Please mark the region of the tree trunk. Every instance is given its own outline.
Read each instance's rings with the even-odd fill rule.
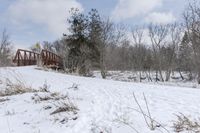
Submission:
[[[101,75],[103,79],[106,79],[106,72],[105,67],[104,56],[104,52],[102,50],[100,57],[100,65]]]
[[[156,69],[156,82],[159,81],[158,75],[158,71]]]
[[[166,77],[165,81],[169,81],[171,73],[171,70],[167,70],[169,71],[166,71]]]
[[[139,74],[140,78],[140,83],[142,81],[141,72],[140,70]]]
[[[153,82],[152,81],[150,74],[150,69],[147,74],[147,70],[146,72],[145,70],[146,76],[148,78],[148,82],[149,81]],[[149,73],[149,74],[148,75],[148,73]]]
[[[199,85],[200,83],[200,69],[198,72],[198,79],[197,80]]]
[[[179,68],[179,73],[182,80],[184,80],[184,78],[182,74],[180,69]]]
[[[161,79],[162,82],[164,82],[163,75],[162,74],[162,70],[160,68],[159,72]]]
[[[104,64],[100,64],[101,75],[103,79],[106,79],[106,73]]]
[[[149,71],[149,78],[152,83],[151,73],[150,69]]]

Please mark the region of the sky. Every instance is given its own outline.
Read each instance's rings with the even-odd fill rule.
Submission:
[[[62,37],[63,33],[67,33],[68,29],[67,18],[70,16],[69,11],[72,7],[77,8],[82,12],[86,13],[92,8],[96,8],[103,17],[108,17],[116,23],[121,23],[126,24],[131,26],[152,23],[166,24],[175,22],[176,21],[181,21],[181,17],[184,10],[189,0],[0,0],[0,33],[5,29],[9,33],[11,41],[16,48],[28,48],[32,45],[38,42],[49,41],[51,42]]]

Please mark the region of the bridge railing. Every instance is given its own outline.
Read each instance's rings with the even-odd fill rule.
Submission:
[[[59,66],[61,62],[61,60],[62,60],[60,56],[59,56],[54,53],[47,50],[42,50],[41,55],[41,57],[43,65],[54,65]]]
[[[20,49],[18,49],[15,56],[13,60],[14,63],[17,63],[17,66],[23,66],[32,65],[36,65],[37,61],[40,57],[40,54],[32,51]]]
[[[42,65],[47,66],[51,66],[49,65],[56,67],[56,66],[58,67],[62,66],[62,58],[56,54],[47,50],[42,50],[41,53],[37,53],[32,51],[20,49],[18,49],[15,56],[13,60],[13,62],[17,64],[17,66],[21,66],[36,65],[39,60],[41,61]]]

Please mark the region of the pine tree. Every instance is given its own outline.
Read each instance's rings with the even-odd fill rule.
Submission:
[[[193,64],[192,59],[192,47],[190,46],[189,37],[188,39],[188,35],[185,31],[185,33],[183,37],[182,41],[179,47],[179,49],[178,60],[180,69],[186,71],[191,71],[192,69]]]
[[[84,75],[86,72],[86,65],[88,53],[88,49],[87,42],[88,35],[87,28],[88,20],[86,16],[83,15],[85,14],[80,13],[78,9],[71,9],[71,16],[68,20],[68,22],[70,25],[69,32],[70,30],[70,35],[67,36],[67,39],[69,43],[68,45],[69,47],[69,56],[68,60],[69,64],[69,67],[71,71],[75,71],[79,73]]]
[[[91,49],[91,59],[93,63],[94,66],[100,68],[101,72],[102,78],[105,78],[105,64],[104,60],[105,50],[104,43],[102,37],[103,31],[102,27],[102,23],[101,18],[97,10],[96,9],[92,9],[89,13],[89,28],[88,26],[89,34],[89,46]]]

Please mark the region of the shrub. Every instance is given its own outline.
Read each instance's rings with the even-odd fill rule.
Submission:
[[[179,133],[180,132],[184,132],[186,131],[192,133],[200,133],[200,121],[190,119],[190,118],[182,114],[178,115],[175,116],[177,116],[177,120],[175,122],[174,120],[173,127],[174,131]]]

